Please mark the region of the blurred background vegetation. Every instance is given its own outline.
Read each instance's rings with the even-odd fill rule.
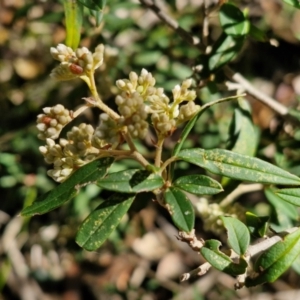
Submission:
[[[299,276],[293,268],[273,284],[237,291],[233,290],[234,278],[213,270],[203,277],[195,278],[181,285],[178,279],[182,273],[195,268],[202,263],[201,258],[187,246],[177,241],[175,237],[177,232],[168,215],[149,199],[139,199],[122,222],[118,229],[97,252],[83,251],[74,241],[77,227],[87,215],[108,193],[100,190],[97,186],[91,185],[82,190],[76,198],[59,209],[45,215],[27,219],[18,216],[21,209],[56,185],[46,174],[47,166],[38,150],[41,143],[36,136],[35,120],[42,108],[60,103],[73,110],[83,102],[82,97],[88,96],[88,89],[82,81],[56,82],[49,77],[50,70],[56,65],[49,52],[49,48],[65,41],[65,32],[63,7],[61,1],[2,0],[0,14],[0,192],[0,299],[62,299],[66,300],[89,299],[135,300],[192,299],[300,299]],[[106,63],[96,74],[98,90],[104,101],[113,108],[116,89],[114,84],[117,79],[126,78],[131,70],[139,73],[143,67],[154,74],[158,86],[163,87],[167,93],[184,79],[193,75],[192,67],[198,64],[199,51],[189,45],[137,1],[108,0],[103,21],[99,27],[95,27],[91,18],[85,16],[81,44],[91,49],[100,43],[106,44]],[[247,8],[250,21],[276,41],[277,45],[248,39],[241,52],[231,64],[232,69],[240,72],[254,84],[256,88],[273,97],[285,106],[297,108],[299,104],[300,86],[300,11],[279,1],[242,1],[232,1],[241,9]],[[252,116],[258,132],[257,155],[300,176],[300,152],[299,148],[300,130],[274,114],[271,110],[254,99],[248,98],[252,108]],[[217,147],[226,148],[235,104],[227,103],[213,108],[202,117],[186,146],[200,146],[208,149]],[[203,18],[202,1],[196,0],[164,1],[163,9],[179,22],[181,27],[200,37]],[[298,222],[298,213],[291,207],[281,207],[266,200],[262,192],[245,194],[238,201],[246,209],[274,216],[280,229]],[[221,89],[201,88],[198,93],[202,103],[229,95]],[[210,37],[212,43],[220,35],[220,29],[217,14],[212,14],[210,20]],[[95,125],[98,123],[99,111],[87,110],[80,119]],[[200,218],[196,219],[196,233],[206,238],[214,237],[215,232],[203,230],[204,221]],[[139,145],[140,149],[150,157],[153,147],[151,136]],[[172,149],[178,135],[174,132],[174,137],[166,142],[166,151]],[[181,163],[178,171],[193,173],[192,167]],[[121,170],[134,164],[129,161],[113,167]],[[224,195],[219,195],[209,201],[220,201]],[[213,5],[218,1],[208,1]]]

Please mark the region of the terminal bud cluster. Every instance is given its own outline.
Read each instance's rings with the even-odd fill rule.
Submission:
[[[128,79],[122,79],[115,81],[119,92],[114,100],[117,106],[117,112],[111,110],[107,105],[102,102],[94,85],[94,71],[103,64],[104,46],[101,44],[96,47],[93,54],[85,47],[74,50],[60,43],[56,48],[52,47],[50,51],[54,59],[61,63],[49,74],[52,78],[62,81],[81,77],[89,86],[94,104],[104,112],[100,114],[100,124],[95,128],[91,125],[83,123],[77,127],[75,126],[67,133],[65,138],[61,138],[56,142],[63,128],[74,119],[75,112],[70,111],[60,104],[44,108],[42,113],[37,118],[38,137],[46,141],[46,145],[40,147],[40,151],[44,156],[46,162],[53,165],[53,169],[48,171],[48,175],[58,182],[62,182],[83,165],[102,156],[108,156],[110,151],[114,154],[125,141],[136,139],[145,139],[150,126],[154,129],[158,140],[162,141],[173,133],[179,125],[189,120],[200,110],[200,106],[195,104],[196,92],[192,88],[192,79],[183,80],[182,85],[176,85],[172,91],[172,99],[165,94],[163,88],[155,87],[156,81],[151,73],[144,69],[139,73],[130,72]]]

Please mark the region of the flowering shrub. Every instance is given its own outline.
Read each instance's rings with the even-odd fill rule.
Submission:
[[[23,210],[22,215],[27,216],[45,213],[60,206],[75,196],[81,187],[94,182],[100,187],[114,192],[110,198],[104,201],[87,217],[78,230],[76,241],[79,245],[90,251],[98,249],[120,222],[130,207],[138,193],[151,192],[155,201],[167,210],[179,231],[178,239],[188,244],[194,250],[201,253],[207,262],[195,271],[184,274],[181,279],[186,280],[193,274],[203,275],[212,266],[224,272],[237,277],[236,288],[274,281],[292,264],[299,254],[300,244],[300,228],[290,228],[283,238],[278,235],[271,236],[268,226],[268,219],[247,212],[237,204],[225,210],[230,202],[227,197],[220,203],[208,203],[202,195],[214,195],[223,191],[223,187],[216,179],[203,174],[203,170],[224,178],[268,185],[296,186],[294,188],[268,189],[266,193],[269,197],[276,197],[299,206],[299,193],[300,178],[276,166],[246,154],[222,149],[205,150],[201,148],[183,149],[184,144],[196,122],[209,107],[234,98],[241,99],[241,95],[209,102],[201,106],[197,102],[197,93],[192,78],[187,79],[172,89],[172,97],[167,96],[162,87],[156,87],[155,77],[144,68],[139,74],[130,71],[128,79],[117,80],[116,85],[119,91],[115,99],[117,112],[105,104],[100,97],[95,83],[94,72],[103,64],[105,47],[101,44],[96,47],[94,53],[84,47],[74,50],[60,43],[56,48],[51,48],[51,55],[61,63],[51,73],[52,78],[62,81],[80,78],[88,85],[91,96],[84,98],[85,104],[75,111],[68,110],[60,104],[45,108],[37,118],[38,137],[47,143],[39,148],[47,163],[53,165],[47,174],[62,184]],[[220,19],[224,29],[224,33],[209,54],[203,56],[203,73],[216,71],[229,61],[238,50],[246,34],[248,21],[237,8],[230,4],[223,4]],[[225,227],[228,234],[228,245],[232,251],[229,256],[220,250],[221,242],[217,240],[208,240],[198,239],[194,230],[195,210],[206,220],[205,227],[216,232]],[[89,106],[100,110],[99,124],[95,129],[91,124],[82,123],[68,131],[64,137],[60,137],[63,128],[77,117]],[[135,139],[146,139],[150,130],[154,133],[153,144],[155,150],[153,162],[146,158],[137,150]],[[174,172],[177,161],[184,161],[202,168],[202,173],[175,177]],[[139,162],[140,168],[110,173],[111,166],[116,160],[129,159]],[[183,127],[175,146],[167,159],[162,158],[164,143],[181,125]],[[271,238],[250,246],[250,233],[264,238],[269,234]],[[252,256],[263,251],[252,271],[251,266]],[[237,17],[237,24],[223,15],[229,11],[235,12],[232,17]],[[188,193],[200,198],[194,206],[190,200]],[[244,217],[247,225],[240,221]]]

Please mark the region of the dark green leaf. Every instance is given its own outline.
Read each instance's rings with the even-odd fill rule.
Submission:
[[[246,212],[246,223],[251,234],[252,234],[256,237],[264,237],[268,228],[268,226],[269,216],[259,217],[250,212]]]
[[[213,47],[211,54],[209,55],[208,62],[208,67],[211,72],[223,66],[232,60],[238,54],[241,49],[243,45],[244,39],[244,37],[237,37],[231,36],[224,34],[222,34],[216,42]]]
[[[299,0],[283,0],[284,2],[290,5],[291,5],[296,8],[300,9],[300,4]]]
[[[186,195],[178,189],[174,187],[171,187],[165,191],[165,201],[168,206],[168,210],[175,225],[181,230],[186,232],[190,232],[194,227],[195,216],[193,207],[190,201]]]
[[[235,218],[222,216],[219,218],[221,218],[227,231],[228,237],[228,242],[232,249],[240,256],[245,254],[248,248],[250,241],[250,235],[248,229],[242,222]]]
[[[286,271],[300,254],[300,229],[297,229],[296,231],[285,236],[283,240],[277,243],[270,248],[266,251],[260,256],[255,264],[255,270],[257,273],[255,277],[246,279],[246,286],[249,287],[267,282],[273,282]]]
[[[260,42],[267,42],[268,40],[268,39],[264,31],[261,30],[252,24],[250,26],[249,36],[256,40]]]
[[[54,189],[49,192],[36,201],[30,206],[22,210],[21,215],[26,216],[31,216],[37,214],[43,214],[56,208],[60,206],[75,196],[78,192],[81,186],[85,185],[89,183],[93,183],[97,180],[102,177],[106,174],[108,169],[115,159],[107,157],[92,162],[84,166],[79,169],[70,177],[66,181],[62,183]]]
[[[219,16],[221,25],[223,29],[227,35],[240,36],[242,36],[248,34],[250,26],[250,24],[238,7],[228,3],[223,5],[222,6],[219,12]]]
[[[98,180],[97,185],[105,189],[125,193],[136,193],[143,192],[152,191],[163,186],[164,182],[163,178],[160,175],[152,173],[146,170],[131,169],[133,170],[127,170],[109,174],[104,178]]]
[[[294,188],[284,188],[286,189],[282,189],[275,191],[276,195],[278,196],[285,201],[286,201],[296,206],[300,206],[300,189]]]
[[[207,240],[205,243],[204,247],[202,247],[200,251],[203,256],[212,266],[221,271],[234,276],[239,275],[245,273],[247,266],[248,266],[246,261],[245,260],[241,258],[239,263],[233,263],[231,259],[229,257],[219,250],[220,246],[221,246],[221,242],[216,240]]]
[[[90,10],[90,14],[95,18],[96,22],[96,26],[99,27],[103,18],[104,15],[102,10],[97,11],[93,10]]]
[[[193,194],[200,195],[211,195],[219,193],[223,191],[223,189],[220,183],[213,179],[207,176],[203,175],[187,175],[189,176],[184,176],[177,179],[173,184],[173,186],[186,191]]]
[[[79,2],[72,0],[63,0],[64,6],[65,15],[66,23],[66,29],[67,33],[66,40],[65,44],[73,49],[75,49],[78,47],[80,40],[82,23],[83,21],[83,6]]]
[[[80,246],[89,251],[93,251],[98,249],[106,240],[109,236],[115,229],[121,221],[123,217],[130,207],[133,201],[135,196],[131,194],[114,194],[107,200],[103,202],[88,216],[82,224],[79,229],[76,237],[76,241]]]
[[[271,184],[294,185],[300,185],[300,179],[296,176],[284,170],[262,160],[230,151],[221,149],[206,150],[198,148],[194,149],[188,149],[180,151],[177,156],[180,159],[199,166],[215,174],[226,176],[234,179]]]
[[[76,0],[80,3],[87,8],[89,8],[91,10],[98,11],[96,10],[102,9],[103,9],[103,8],[105,4],[106,3],[100,3],[100,6],[98,5],[96,1],[90,0]],[[101,0],[100,2],[102,2]],[[104,0],[103,2],[105,2]],[[102,4],[104,5],[101,5]]]
[[[248,102],[241,98],[239,101],[240,106],[235,109],[230,130],[230,136],[229,140],[232,142],[231,150],[238,153],[251,156],[255,155],[258,143],[258,132],[253,123],[250,108]]]
[[[293,220],[298,220],[298,215],[297,210],[295,206],[289,203],[282,201],[282,199],[277,195],[273,189],[267,188],[269,189],[265,189],[265,194],[268,200],[272,205],[275,209],[277,213],[279,218],[283,215]]]

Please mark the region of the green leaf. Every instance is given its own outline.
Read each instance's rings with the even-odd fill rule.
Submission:
[[[248,248],[250,241],[250,235],[248,229],[242,222],[235,218],[220,216],[221,220],[223,221],[224,225],[227,230],[228,238],[228,242],[232,249],[240,256],[245,254]]]
[[[234,57],[238,54],[242,47],[243,46],[244,38],[243,36],[237,37],[232,36],[224,34],[223,33],[215,43],[212,50],[211,54],[209,55],[208,62],[208,67],[211,72],[223,66],[229,62],[234,59]]]
[[[98,249],[106,240],[109,236],[115,229],[120,222],[122,218],[126,213],[130,207],[133,201],[135,196],[131,194],[114,194],[107,200],[103,202],[88,216],[82,224],[79,229],[76,237],[76,241],[78,245],[89,251],[93,251]]]
[[[96,22],[96,26],[99,27],[102,21],[104,15],[102,10],[97,11],[93,10],[90,10],[90,14],[95,18]]]
[[[296,206],[300,206],[300,189],[296,188],[286,188],[284,189],[276,190],[275,193],[277,195],[282,199],[285,201],[290,203]]]
[[[232,123],[230,127],[230,135],[229,139],[231,142],[232,146],[230,147],[232,151],[238,153],[251,156],[255,155],[259,139],[258,138],[258,132],[254,125],[252,121],[251,110],[248,102],[243,99],[239,100],[240,106],[234,110],[234,116],[232,120]]]
[[[282,201],[281,197],[278,196],[273,189],[270,188],[266,189],[265,190],[265,195],[268,200],[272,205],[275,209],[280,219],[281,214],[293,220],[297,221],[298,219],[298,215],[297,210],[295,206],[289,203]]]
[[[246,286],[249,287],[264,283],[265,282],[273,282],[286,271],[300,254],[300,227],[296,231],[285,236],[283,240],[277,243],[270,248],[266,251],[260,256],[255,264],[255,270],[257,273],[255,277],[246,279]]]
[[[221,6],[221,8],[219,12],[219,17],[221,25],[223,29],[227,35],[240,36],[242,36],[248,34],[250,27],[250,23],[245,17],[238,7],[228,3]]]
[[[100,1],[92,0],[76,0],[84,6],[90,9],[91,10],[98,11],[96,10],[101,10],[105,7],[106,1],[107,0],[98,0]]]
[[[246,212],[246,223],[251,234],[255,236],[256,237],[265,237],[266,232],[268,228],[268,222],[270,218],[267,216],[260,217],[250,212]]]
[[[163,186],[164,184],[164,180],[160,175],[152,173],[146,170],[131,169],[133,170],[127,170],[109,174],[104,178],[98,179],[97,185],[105,189],[118,192],[127,193],[136,193],[152,191]]]
[[[248,266],[246,261],[245,260],[241,258],[239,263],[233,263],[231,259],[226,255],[222,252],[219,249],[221,245],[221,242],[217,240],[207,240],[204,245],[200,250],[200,251],[203,256],[212,266],[221,271],[234,276],[239,275],[245,273],[247,266]]]
[[[283,0],[284,2],[290,5],[291,5],[296,8],[300,9],[300,4],[299,0]]]
[[[223,189],[220,183],[213,179],[207,176],[203,175],[187,175],[189,176],[185,176],[178,178],[175,182],[174,180],[173,186],[193,194],[200,195],[213,195],[219,193],[223,191]]]
[[[107,157],[92,162],[84,166],[79,169],[70,177],[68,179],[33,203],[32,205],[22,210],[21,215],[26,216],[32,216],[36,214],[43,214],[52,210],[60,206],[75,196],[78,192],[81,186],[94,182],[105,175],[108,169],[115,159]]]
[[[83,22],[83,6],[78,1],[74,0],[63,0],[65,14],[66,26],[67,35],[65,44],[75,50],[78,46],[80,41],[82,22]]]
[[[174,223],[179,229],[186,232],[190,232],[194,227],[195,215],[193,207],[190,201],[186,195],[178,189],[174,187],[171,187],[165,191],[165,201],[168,207],[169,212]]]
[[[264,31],[261,30],[252,24],[250,26],[249,36],[256,40],[260,42],[267,42],[268,40],[268,39]]]
[[[221,149],[206,150],[198,148],[194,149],[189,149],[183,150],[178,153],[177,158],[199,166],[215,174],[226,176],[233,179],[270,184],[295,185],[300,185],[300,179],[296,176],[284,170],[262,160],[230,151]]]
[[[300,275],[300,254],[295,260],[292,265],[293,270],[296,272],[297,272],[298,275]]]

